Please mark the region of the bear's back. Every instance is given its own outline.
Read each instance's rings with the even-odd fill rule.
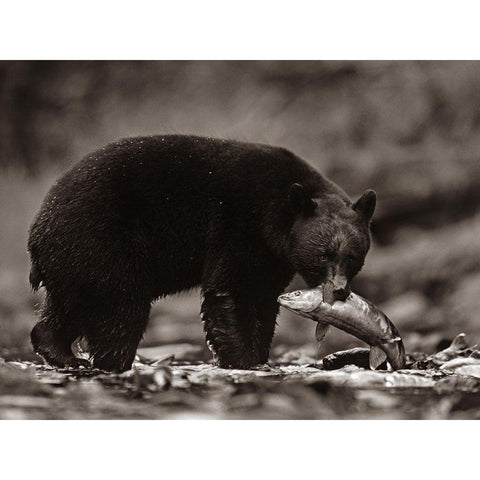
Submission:
[[[67,204],[79,208],[87,204],[105,207],[110,203],[132,203],[144,208],[183,199],[207,200],[219,197],[233,197],[236,201],[252,199],[261,202],[269,197],[285,193],[293,182],[302,182],[313,189],[325,180],[316,170],[287,150],[279,147],[203,137],[179,135],[165,135],[124,139],[106,146],[87,156],[63,176],[52,189],[48,197],[52,207],[58,197],[62,199],[62,210]]]

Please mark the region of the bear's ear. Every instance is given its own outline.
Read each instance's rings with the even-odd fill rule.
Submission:
[[[311,214],[316,206],[315,202],[313,201],[301,185],[295,182],[290,188],[289,197],[290,205],[293,213],[298,214]]]
[[[362,218],[364,218],[367,223],[371,220],[375,209],[376,203],[376,195],[375,191],[371,190],[366,190],[363,194],[352,206],[353,210],[357,212]]]

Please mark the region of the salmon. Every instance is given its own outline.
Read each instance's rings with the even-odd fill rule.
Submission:
[[[387,316],[366,299],[352,292],[348,296],[345,301],[335,301],[331,304],[323,301],[323,286],[297,291],[281,295],[278,299],[279,304],[295,313],[313,320],[317,322],[316,339],[321,342],[331,325],[358,338],[370,345],[369,362],[370,368],[375,371],[386,359],[394,370],[404,368],[406,359],[404,345],[397,329]]]

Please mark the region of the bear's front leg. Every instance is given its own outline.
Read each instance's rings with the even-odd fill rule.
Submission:
[[[276,319],[279,308],[277,301],[277,297],[281,293],[281,289],[278,294],[276,293],[259,298],[256,303],[257,321],[255,328],[255,338],[258,345],[259,357],[260,363],[264,364],[268,362],[269,358],[269,353],[276,326]]]
[[[255,323],[255,308],[247,301],[226,292],[204,291],[204,299],[202,304],[201,313],[207,344],[213,354],[216,364],[223,368],[248,369],[260,364],[260,355],[255,341],[252,328]]]

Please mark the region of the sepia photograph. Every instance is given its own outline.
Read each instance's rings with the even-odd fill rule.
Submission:
[[[480,418],[480,66],[479,60],[2,60],[0,70],[0,420],[186,420],[474,420]]]

